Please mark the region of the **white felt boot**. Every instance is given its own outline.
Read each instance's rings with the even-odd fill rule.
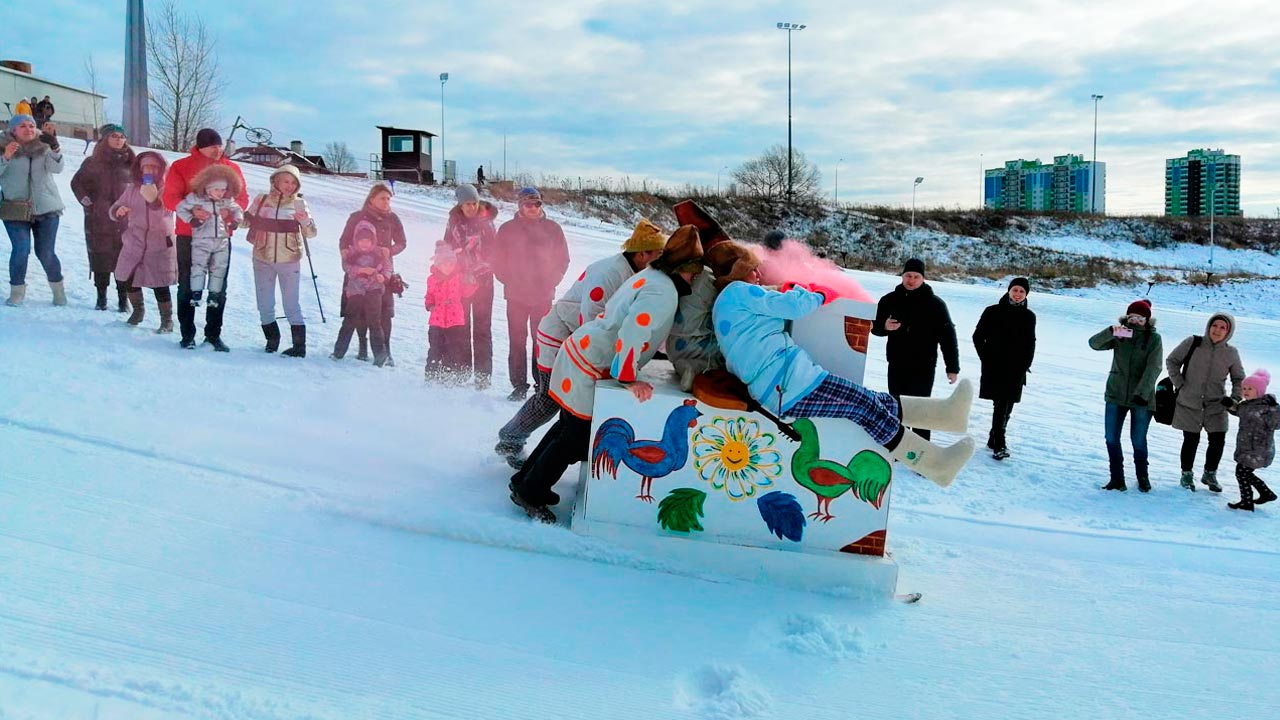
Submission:
[[[961,433],[967,431],[970,411],[973,399],[973,385],[969,379],[961,379],[951,396],[945,399],[938,399],[908,396],[901,396],[899,400],[902,417],[902,425],[913,428]]]
[[[973,454],[976,447],[971,436],[966,436],[951,446],[940,447],[912,432],[907,429],[896,447],[891,451],[893,456],[913,471],[941,487],[948,487]]]

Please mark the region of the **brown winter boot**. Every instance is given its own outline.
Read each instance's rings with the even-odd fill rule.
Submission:
[[[145,305],[142,291],[135,289],[128,292],[128,299],[132,307],[132,313],[126,321],[132,326],[137,326],[143,321],[145,313]]]
[[[159,327],[155,332],[158,334],[171,334],[173,331],[173,320],[172,313],[173,305],[171,301],[167,301],[158,303],[161,323]]]

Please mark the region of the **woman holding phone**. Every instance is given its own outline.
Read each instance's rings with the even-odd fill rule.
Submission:
[[[124,226],[121,250],[114,269],[117,280],[125,282],[133,312],[127,322],[132,325],[139,325],[144,317],[144,301],[141,288],[152,288],[157,302],[161,321],[156,333],[173,333],[173,308],[170,287],[178,281],[177,255],[174,239],[174,216],[161,204],[162,186],[167,164],[161,155],[153,151],[144,151],[135,157],[131,170],[132,181],[109,209],[109,215]]]
[[[1116,324],[1104,329],[1090,338],[1089,345],[1096,351],[1113,351],[1112,361],[1105,392],[1105,438],[1109,461],[1110,482],[1101,489],[1123,491],[1127,489],[1124,471],[1124,461],[1120,438],[1126,415],[1133,415],[1130,430],[1138,488],[1143,493],[1151,489],[1148,470],[1147,433],[1152,417],[1155,387],[1163,359],[1162,342],[1151,313],[1151,303],[1144,299],[1131,303]]]

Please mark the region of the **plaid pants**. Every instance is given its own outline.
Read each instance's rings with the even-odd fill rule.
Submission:
[[[899,405],[897,400],[889,394],[875,392],[834,374],[828,374],[818,387],[795,404],[786,414],[795,417],[837,417],[851,420],[860,426],[879,444],[886,445],[896,436],[901,426]]]
[[[499,445],[505,449],[518,452],[522,450],[531,434],[540,427],[555,418],[560,413],[560,407],[548,393],[550,382],[550,373],[535,364],[533,372],[534,378],[534,392],[524,403],[513,418],[499,431]]]

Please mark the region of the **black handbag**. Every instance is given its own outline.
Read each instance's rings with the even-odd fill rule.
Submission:
[[[1156,422],[1167,425],[1171,425],[1175,411],[1179,389],[1175,389],[1171,377],[1166,377],[1157,382],[1155,396],[1155,408],[1153,414],[1153,418]],[[1181,371],[1184,377],[1191,357],[1204,339],[1200,336],[1193,336],[1192,344],[1181,366]]]

